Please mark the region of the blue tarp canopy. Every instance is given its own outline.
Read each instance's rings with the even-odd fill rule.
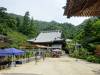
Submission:
[[[4,49],[0,49],[0,56],[8,56],[9,55]]]
[[[6,56],[17,55],[21,55],[25,53],[24,51],[13,48],[7,48],[5,49],[0,49],[0,56]]]

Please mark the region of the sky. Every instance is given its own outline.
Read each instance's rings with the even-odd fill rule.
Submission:
[[[48,22],[52,21],[56,21],[60,23],[62,23],[67,22],[72,24],[77,25],[81,24],[84,20],[88,18],[89,17],[72,17],[69,19],[65,16],[63,16],[64,11],[63,6],[67,5],[66,4],[66,0],[0,0],[0,7],[4,7],[7,8],[7,12],[12,13],[14,13],[20,15],[24,15],[26,11],[29,11],[30,12],[30,16],[32,16],[35,20],[48,21]]]

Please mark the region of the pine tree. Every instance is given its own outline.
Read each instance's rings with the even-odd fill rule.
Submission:
[[[17,31],[20,31],[21,23],[21,21],[19,17],[16,18],[17,24],[16,23],[17,29]]]
[[[23,34],[28,35],[29,33],[29,29],[28,29],[30,25],[30,23],[29,12],[27,11],[24,16],[23,23],[21,27],[21,30],[20,30]]]
[[[32,18],[30,22],[30,24],[29,29],[28,29],[30,34],[28,35],[31,37],[33,37],[37,35],[37,29],[36,31],[37,28],[35,26],[33,18]]]

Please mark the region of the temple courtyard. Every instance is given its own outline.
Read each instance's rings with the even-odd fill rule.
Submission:
[[[27,63],[25,64],[15,66],[17,67],[12,67],[8,69],[4,70],[2,70],[0,71],[0,75],[100,75],[100,64],[96,64],[87,62],[83,60],[69,57],[68,56],[64,56],[60,58],[46,58],[43,62],[42,58],[39,62],[35,63],[34,61],[32,62]]]

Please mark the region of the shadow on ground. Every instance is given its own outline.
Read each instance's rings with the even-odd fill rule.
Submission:
[[[100,75],[100,70],[94,71],[93,69],[93,71],[96,75]]]

